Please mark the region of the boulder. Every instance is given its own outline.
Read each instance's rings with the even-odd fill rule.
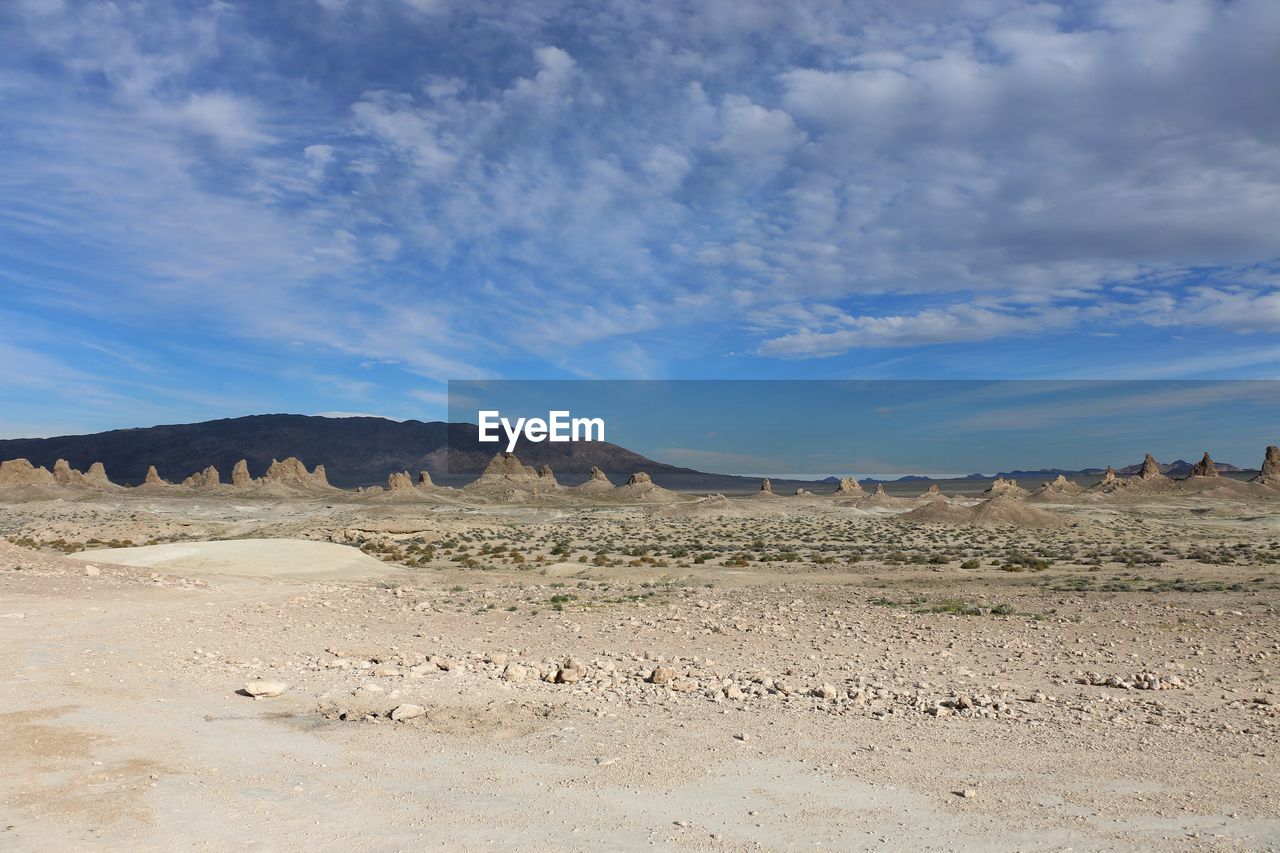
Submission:
[[[255,680],[246,683],[242,689],[242,693],[256,699],[277,697],[289,689],[289,685],[281,681]]]
[[[652,481],[651,477],[648,473],[642,472],[635,472],[629,479],[626,485],[631,486],[651,485]]]

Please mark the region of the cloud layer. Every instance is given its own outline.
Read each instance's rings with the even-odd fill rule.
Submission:
[[[312,373],[346,375],[349,401],[392,380],[357,376],[371,364],[395,366],[395,385],[433,390],[447,376],[680,374],[730,357],[745,372],[872,351],[1024,345],[1037,337],[1085,333],[1230,336],[1243,351],[1267,346],[1280,317],[1280,7],[1269,0],[1119,0],[1074,4],[710,0],[692,5],[554,0],[296,0],[281,3],[19,0],[0,9],[0,190],[7,201],[0,213],[0,320],[19,330],[8,346],[83,368],[50,344],[39,323],[63,311],[138,346],[138,331],[195,320],[202,351],[265,347],[286,363],[288,346],[330,363]],[[327,395],[321,408],[347,411],[353,404]]]

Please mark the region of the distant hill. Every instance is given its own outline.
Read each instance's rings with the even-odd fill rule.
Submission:
[[[995,475],[971,474],[967,479],[993,479],[997,476],[1008,478],[1023,478],[1032,479],[1039,478],[1050,479],[1060,475],[1069,476],[1096,476],[1104,473],[1106,468],[1061,469],[1056,468],[1031,470],[1018,470],[999,472]],[[1175,478],[1184,478],[1189,475],[1194,463],[1183,460],[1177,460],[1170,463],[1158,464],[1162,473]],[[1115,469],[1118,476],[1131,476],[1140,472],[1143,464],[1140,462]],[[1219,471],[1225,473],[1238,473],[1250,470],[1215,460],[1214,464]]]
[[[375,417],[335,418],[286,414],[267,414],[186,424],[166,425],[61,437],[0,440],[0,460],[22,458],[49,468],[61,457],[80,471],[101,460],[113,482],[129,485],[141,484],[149,465],[155,465],[163,478],[176,482],[213,464],[227,481],[236,460],[247,459],[252,476],[262,475],[272,460],[295,456],[309,466],[324,463],[330,483],[345,488],[384,483],[391,472],[427,470],[442,485],[462,485],[478,476],[500,445],[479,442],[475,424],[389,420]],[[602,469],[618,485],[636,471],[645,471],[662,487],[687,491],[751,492],[759,488],[759,478],[709,473],[659,462],[612,443],[600,442],[522,444],[514,451],[524,463],[536,466],[550,465],[560,482],[571,486],[585,480],[593,466]],[[1000,477],[1029,479],[1102,474],[1102,468],[1056,469],[1000,472]],[[773,488],[779,495],[798,488],[829,493],[840,478],[833,476],[820,480],[773,480]],[[1160,466],[1170,476],[1185,477],[1192,464],[1180,459]],[[931,481],[928,476],[908,475],[891,482],[906,484]],[[1122,476],[1138,473],[1140,463],[1117,469]],[[1234,465],[1218,462],[1216,467],[1224,473],[1242,471]],[[976,473],[966,479],[989,480],[995,477]]]
[[[479,441],[475,424],[410,421],[399,422],[375,417],[334,418],[286,414],[267,414],[186,424],[165,425],[62,437],[0,440],[0,459],[24,458],[49,468],[59,458],[65,458],[80,471],[101,460],[113,482],[128,485],[142,483],[149,465],[155,465],[163,478],[176,482],[213,464],[227,481],[236,460],[247,459],[252,476],[260,476],[274,459],[298,456],[308,467],[324,463],[330,483],[345,488],[384,483],[391,472],[428,470],[438,484],[459,485],[475,479],[500,446]],[[687,490],[755,490],[760,479],[707,473],[662,463],[608,442],[520,443],[515,452],[525,464],[551,466],[560,482],[571,485],[585,480],[594,465],[619,484],[636,471],[645,471],[662,487]],[[794,481],[796,486],[814,487],[814,481]],[[793,481],[775,481],[784,487]]]

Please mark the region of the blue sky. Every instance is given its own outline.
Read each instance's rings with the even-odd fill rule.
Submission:
[[[700,3],[412,0],[237,2],[9,0],[0,14],[0,437],[42,435],[277,411],[443,418],[448,378],[1277,378],[1280,361],[1280,4],[1267,0],[1078,3],[711,0]]]
[[[909,474],[949,477],[1054,467],[1073,470],[1135,464],[1151,451],[1161,462],[1198,461],[1206,449],[1219,461],[1254,469],[1261,465],[1265,446],[1280,438],[1280,382],[1269,380],[1190,380],[1087,381],[1069,380],[831,380],[699,381],[484,380],[449,382],[449,420],[478,423],[478,410],[497,410],[513,425],[519,417],[547,419],[551,410],[569,410],[573,417],[601,417],[605,422],[605,439],[660,461],[706,471],[810,480],[830,476],[894,478]]]

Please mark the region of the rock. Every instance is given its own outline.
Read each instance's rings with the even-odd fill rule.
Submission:
[[[282,461],[273,459],[266,473],[260,482],[264,484],[274,484],[292,487],[311,488],[320,487],[329,488],[327,476],[323,465],[317,465],[313,472],[309,472],[301,460],[295,457],[289,457]]]
[[[170,485],[159,476],[155,466],[151,464],[148,468],[144,481],[144,485]]]
[[[1140,472],[1135,476],[1141,480],[1151,480],[1164,478],[1164,475],[1154,457],[1150,453],[1146,453],[1144,459]]]
[[[559,667],[554,676],[554,683],[565,684],[573,684],[578,682],[586,673],[586,666],[580,661],[574,658],[568,658]]]
[[[548,464],[544,464],[539,472],[539,478],[543,480],[550,485],[559,485],[552,470]]]
[[[651,485],[652,481],[651,477],[648,473],[642,472],[635,472],[629,479],[626,485],[631,486]]]
[[[399,492],[412,491],[414,487],[411,477],[407,471],[395,472],[389,475],[387,485],[387,490],[391,492]]]
[[[970,788],[964,788],[960,793],[960,797],[967,799],[972,799],[977,797],[978,793],[976,789]]]
[[[1271,445],[1266,448],[1264,460],[1260,473],[1253,479],[1257,482],[1267,485],[1280,485],[1280,446]]]
[[[501,677],[506,681],[514,683],[521,683],[526,680],[528,673],[526,667],[515,662],[506,664]]]
[[[874,494],[878,496],[887,496],[884,485],[883,483],[878,483],[875,490]]]
[[[247,460],[241,458],[234,466],[232,472],[232,481],[233,485],[240,486],[249,485],[252,481],[248,469]]]
[[[95,461],[83,475],[87,484],[98,486],[109,486],[113,485],[109,479],[103,463],[99,461]]]
[[[859,482],[853,477],[845,477],[840,480],[836,490],[836,494],[860,496],[866,494]]]
[[[836,688],[829,683],[825,682],[812,690],[811,692],[814,697],[829,700],[837,699],[838,693]]]
[[[1112,466],[1108,465],[1099,484],[1102,485],[1112,484],[1116,482],[1117,478],[1116,472]]]
[[[525,482],[539,479],[538,472],[531,467],[523,465],[513,453],[500,452],[494,455],[479,478],[470,485],[489,485],[513,482]]]
[[[759,491],[763,494],[773,495],[771,480],[767,478],[762,480]]]
[[[604,493],[611,492],[615,487],[601,469],[593,466],[591,469],[588,479],[583,483],[575,487],[575,490],[586,493]]]
[[[391,720],[396,721],[404,721],[423,716],[427,712],[422,706],[410,703],[404,703],[397,706],[390,711],[388,715]]]
[[[274,681],[256,680],[245,683],[242,691],[255,699],[276,697],[288,690],[288,686],[285,682]]]
[[[59,459],[55,461],[52,473],[54,480],[58,485],[71,486],[75,486],[84,485],[84,477],[79,471],[71,468],[67,460],[63,459]]]
[[[1189,474],[1190,477],[1219,477],[1220,475],[1208,451],[1205,451],[1201,460],[1193,466]]]
[[[84,570],[85,575],[89,577],[96,577],[100,576],[101,572],[99,568],[93,565],[87,565]]]
[[[220,475],[216,467],[211,465],[207,467],[202,471],[185,478],[182,483],[183,486],[192,487],[215,486],[220,484]]]
[[[423,469],[419,474],[417,484],[419,488],[426,488],[434,486],[430,473]]]
[[[674,680],[677,676],[676,670],[671,667],[663,665],[656,666],[649,676],[648,681],[653,684],[661,685],[666,684]]]
[[[43,467],[35,467],[26,459],[17,459],[0,462],[0,485],[21,485],[54,484],[54,478],[50,471]]]

